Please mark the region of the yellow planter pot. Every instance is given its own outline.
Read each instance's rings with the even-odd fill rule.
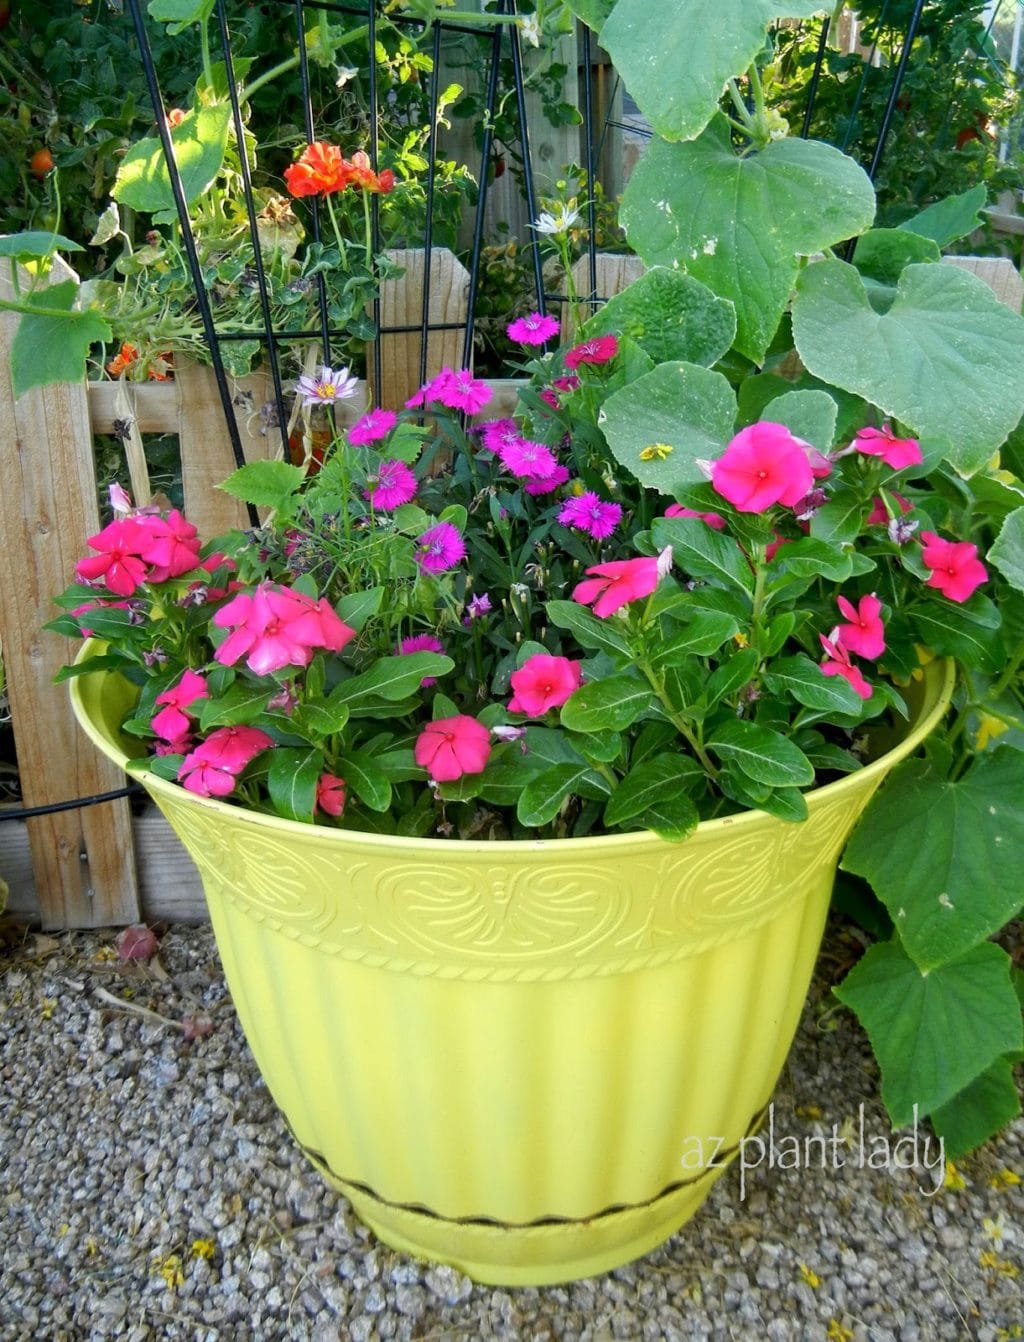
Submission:
[[[767,1105],[793,1038],[818,949],[838,856],[857,817],[888,770],[925,738],[950,702],[952,667],[933,663],[919,686],[912,727],[894,748],[856,774],[808,794],[809,821],[791,825],[757,812],[704,823],[680,846],[644,833],[576,840],[489,843],[393,838],[304,825],[250,812],[149,777],[146,786],[200,868],[230,992],[259,1068],[303,1149],[383,1241],[408,1253],[453,1264],[481,1282],[515,1285],[561,1282],[611,1269],[654,1248],[693,1215]],[[133,693],[125,682],[103,673],[71,681],[76,714],[96,746],[123,765],[127,741],[116,727]]]

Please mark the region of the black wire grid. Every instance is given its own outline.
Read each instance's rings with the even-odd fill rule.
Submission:
[[[473,349],[474,315],[484,237],[494,118],[499,96],[501,64],[507,53],[511,58],[520,135],[523,187],[529,219],[537,219],[537,196],[531,163],[520,30],[515,23],[496,24],[490,29],[442,20],[433,24],[431,35],[432,68],[428,95],[430,126],[423,247],[425,254],[423,302],[420,325],[381,326],[379,299],[374,302],[374,322],[379,336],[418,333],[420,338],[420,382],[426,381],[428,338],[435,331],[463,329],[463,363],[469,365]],[[281,367],[281,342],[299,339],[318,339],[325,364],[330,365],[332,340],[348,334],[330,325],[325,277],[316,275],[319,321],[315,327],[300,330],[274,328],[269,290],[261,253],[242,111],[235,81],[227,0],[215,0],[214,12],[241,166],[244,199],[263,323],[262,333],[221,329],[214,318],[182,184],[173,153],[169,125],[140,0],[127,0],[167,167],[186,257],[235,460],[241,466],[245,460],[221,347],[222,342],[258,339],[265,349],[273,390],[273,400],[286,458],[288,413]],[[486,65],[485,118],[479,157],[478,193],[469,266],[468,316],[464,324],[430,322],[430,268],[441,45],[446,34],[470,35],[479,42]],[[369,48],[374,50],[381,0],[345,3],[340,0],[276,0],[282,15],[282,29],[293,28],[298,54],[307,142],[318,140],[305,41],[307,11],[360,17],[367,23]],[[637,129],[608,117],[597,127],[590,70],[597,50],[589,29],[580,25],[580,64],[584,72],[581,101],[583,161],[588,183],[594,183],[601,143],[607,128]],[[878,171],[925,0],[915,0],[869,170],[872,178]],[[124,788],[45,806],[5,809],[0,819],[18,819],[96,804],[139,793],[142,786],[134,782]],[[586,208],[588,228],[588,290],[581,298],[595,307],[605,300],[597,294],[596,205],[592,190]],[[369,62],[368,80],[371,108],[369,154],[373,169],[377,171],[379,102],[375,64]],[[823,20],[802,135],[807,135],[827,43],[829,19]],[[533,278],[538,310],[563,296],[546,292],[539,247],[533,246]],[[320,242],[322,225],[320,201],[310,196],[312,241]],[[371,197],[372,250],[380,252],[379,201]],[[373,386],[381,387],[380,341],[372,342]],[[518,0],[497,0],[495,14],[516,17]],[[412,17],[389,17],[390,23],[422,30],[426,24]]]

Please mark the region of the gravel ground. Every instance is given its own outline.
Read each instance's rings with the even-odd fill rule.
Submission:
[[[117,961],[111,933],[16,937],[0,951],[0,1340],[177,1339],[199,1342],[373,1339],[739,1339],[743,1342],[925,1342],[965,1338],[994,1342],[1023,1337],[1024,1121],[961,1165],[955,1186],[932,1192],[936,1151],[904,1147],[905,1170],[895,1170],[881,1143],[895,1144],[879,1105],[871,1053],[851,1016],[830,1006],[826,986],[845,944],[831,934],[793,1055],[773,1103],[776,1145],[792,1155],[808,1136],[849,1135],[852,1145],[818,1142],[803,1167],[748,1169],[742,1191],[737,1165],[719,1182],[699,1216],[656,1252],[611,1274],[558,1288],[500,1289],[477,1286],[451,1268],[418,1264],[383,1247],[356,1221],[344,1199],[324,1187],[293,1146],[251,1061],[226,992],[209,929],[175,927],[163,937],[158,960],[147,968]],[[126,1008],[144,1008],[179,1024],[186,1016],[208,1018],[213,1032],[187,1043],[180,1028]],[[856,1168],[861,1120],[875,1168]]]

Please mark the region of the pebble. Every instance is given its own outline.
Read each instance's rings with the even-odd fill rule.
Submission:
[[[161,942],[166,981],[96,956],[114,943],[110,932],[60,934],[58,951],[38,961],[14,949],[0,953],[0,1342],[251,1342],[468,1342],[734,1342],[790,1342],[849,1336],[856,1342],[1001,1342],[1022,1319],[1024,1187],[998,1177],[1001,1170],[1024,1177],[1024,1121],[1019,1120],[981,1152],[957,1164],[968,1183],[926,1198],[918,1171],[843,1167],[751,1169],[742,1199],[736,1166],[719,1181],[695,1220],[639,1262],[586,1281],[532,1290],[477,1285],[453,1266],[418,1262],[382,1246],[304,1161],[255,1068],[224,986],[209,928],[174,927]],[[866,1133],[889,1135],[869,1046],[849,1013],[832,1014],[829,1032],[818,1030],[816,1005],[828,1003],[828,985],[818,980],[775,1100],[775,1134],[805,1137],[863,1117]],[[202,1008],[214,1022],[213,1033],[187,1045],[171,1030],[101,1004],[93,987],[133,999],[173,1021]],[[987,1229],[1002,1213],[1006,1233],[998,1244]],[[42,1000],[56,1004],[44,1018]]]

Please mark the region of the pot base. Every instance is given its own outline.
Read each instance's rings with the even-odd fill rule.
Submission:
[[[483,1285],[521,1287],[556,1285],[604,1273],[648,1254],[676,1232],[699,1210],[713,1185],[740,1151],[738,1146],[726,1152],[697,1177],[678,1183],[644,1204],[607,1209],[587,1218],[572,1219],[553,1215],[525,1224],[509,1224],[487,1217],[449,1218],[422,1207],[396,1203],[380,1197],[371,1189],[338,1176],[317,1153],[304,1146],[302,1151],[323,1178],[348,1199],[359,1218],[389,1247],[420,1260],[446,1263]],[[749,1124],[747,1136],[757,1131],[764,1118],[764,1109]]]

